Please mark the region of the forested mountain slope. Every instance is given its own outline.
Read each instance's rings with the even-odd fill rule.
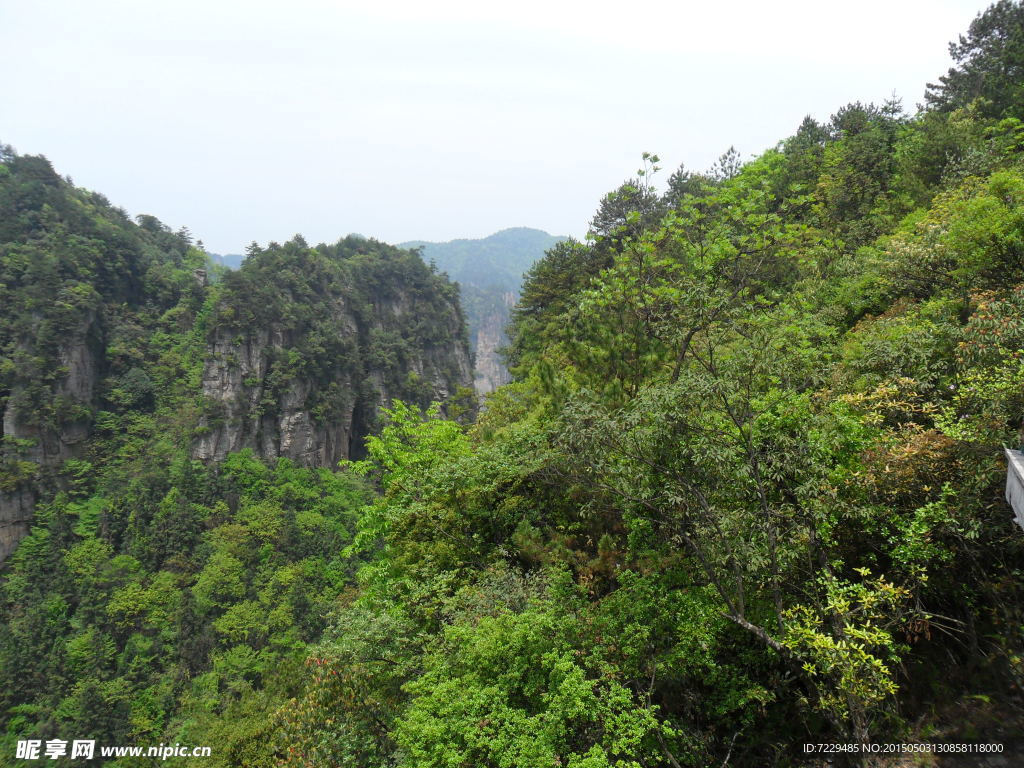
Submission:
[[[137,226],[98,195],[72,189],[42,157],[18,157],[5,147],[0,156],[0,307],[0,408],[3,412],[2,479],[0,497],[0,560],[27,530],[36,498],[63,486],[69,472],[80,471],[96,421],[117,408],[152,407],[155,385],[178,390],[176,379],[183,361],[175,358],[158,383],[142,368],[146,352],[139,337],[156,329],[169,317],[185,317],[178,336],[185,338],[205,298],[205,258],[182,237],[168,231],[152,217],[142,217]]]
[[[261,750],[260,735],[286,694],[294,695],[307,644],[319,638],[330,604],[353,583],[354,560],[341,554],[351,539],[355,511],[366,499],[363,483],[332,473],[339,459],[358,454],[393,396],[425,406],[442,399],[453,416],[474,404],[469,350],[456,287],[413,253],[361,238],[311,248],[300,238],[251,250],[244,265],[210,285],[207,254],[148,215],[133,222],[104,199],[59,177],[43,157],[23,157],[4,147],[0,159],[0,403],[3,419],[0,518],[0,763],[13,758],[15,738],[89,738],[109,745],[137,741],[202,740]]]
[[[331,466],[361,448],[380,407],[396,395],[425,405],[434,399],[447,400],[472,379],[463,321],[454,286],[430,271],[415,255],[371,240],[351,238],[313,249],[300,238],[262,251],[254,246],[245,264],[214,288],[207,285],[207,258],[183,233],[173,234],[151,216],[133,223],[97,195],[72,188],[41,158],[16,156],[8,150],[0,167],[3,252],[0,405],[3,409],[3,484],[0,488],[0,561],[26,527],[34,500],[42,488],[51,492],[67,483],[67,462],[84,459],[95,431],[117,432],[126,418],[153,411],[160,389],[182,409],[176,416],[193,419],[193,456],[216,461],[244,447],[267,459],[288,456],[304,466]],[[156,343],[177,347],[172,360],[160,361]]]
[[[42,160],[5,155],[0,180],[27,189],[4,198],[19,224],[4,223],[4,332],[3,395],[21,430],[6,443],[5,493],[36,488],[35,524],[7,561],[0,584],[0,754],[12,756],[16,739],[95,737],[103,743],[212,744],[208,766],[610,768],[863,765],[1010,766],[1024,751],[1024,537],[1004,499],[1005,447],[1020,445],[1024,402],[1024,2],[999,0],[954,45],[955,68],[927,90],[927,109],[910,116],[896,103],[846,105],[823,124],[809,118],[774,148],[745,164],[730,150],[709,171],[660,174],[655,156],[598,204],[588,243],[558,242],[529,270],[510,330],[513,382],[495,391],[472,424],[456,402],[426,406],[463,376],[452,286],[403,252],[348,240],[312,250],[299,240],[251,254],[235,277],[204,286],[200,252],[150,219],[138,226],[54,176]],[[358,456],[349,426],[383,396],[397,396]],[[70,386],[72,359],[102,361],[98,384]],[[376,395],[339,386],[378,369],[386,376]],[[387,274],[420,287],[404,300],[379,287]],[[915,754],[870,754],[866,749],[906,743]],[[308,467],[328,457],[349,456],[338,471]],[[998,745],[997,754],[957,751],[959,744]],[[842,745],[828,755],[806,753],[807,743]]]
[[[1024,408],[1024,127],[1018,89],[1024,45],[1024,6],[1002,1],[973,25],[957,49],[963,54],[923,113],[910,117],[896,103],[848,105],[823,124],[809,119],[775,148],[745,165],[730,151],[707,173],[675,172],[659,191],[655,157],[603,201],[591,224],[595,242],[558,244],[529,272],[512,329],[515,381],[492,394],[480,419],[468,430],[439,416],[400,406],[358,469],[377,479],[383,494],[361,514],[355,542],[367,556],[358,597],[340,607],[315,657],[305,695],[282,717],[286,765],[509,766],[749,766],[822,764],[803,744],[998,743],[1008,766],[1022,754],[1024,536],[1004,499],[1004,445],[1018,445]],[[922,756],[922,765],[979,765],[987,758],[962,754]],[[900,762],[848,751],[830,755],[839,763]]]
[[[285,456],[304,466],[335,468],[339,460],[362,452],[363,442],[376,423],[378,409],[397,397],[425,405],[435,399],[448,400],[473,379],[456,287],[429,270],[414,254],[363,238],[349,237],[333,245],[311,249],[300,239],[251,254],[237,271],[226,272],[211,316],[202,377],[203,409],[192,454],[201,460],[221,460],[229,453],[248,448],[267,460]]]

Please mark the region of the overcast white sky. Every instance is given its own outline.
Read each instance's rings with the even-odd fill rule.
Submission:
[[[822,120],[851,100],[882,102],[895,92],[912,112],[925,88],[949,67],[947,45],[990,3],[976,0],[742,1],[517,2],[383,2],[160,0],[0,0],[0,140],[23,153],[44,154],[77,184],[101,192],[131,214],[152,213],[175,229],[185,225],[214,252],[240,252],[249,241],[283,240],[300,231],[310,242],[331,241],[352,231],[391,242],[480,237],[509,226],[532,226],[557,234],[583,235],[601,196],[633,173],[644,150],[660,154],[666,175],[682,162],[696,171],[706,168],[731,144],[749,158],[794,132],[806,113]]]

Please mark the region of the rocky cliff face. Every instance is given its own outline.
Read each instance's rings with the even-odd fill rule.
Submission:
[[[29,531],[36,501],[35,495],[31,487],[22,486],[16,488],[9,492],[0,492],[0,564],[11,553],[17,544]]]
[[[505,330],[509,322],[511,310],[518,298],[513,291],[504,291],[483,307],[477,320],[472,339],[476,364],[474,386],[478,394],[485,394],[511,381],[511,377],[499,352],[509,342]],[[473,289],[464,287],[464,291]]]
[[[472,385],[471,358],[456,286],[426,266],[415,254],[360,237],[311,248],[301,238],[263,250],[252,248],[244,265],[211,286],[207,280],[208,254],[193,246],[187,232],[174,233],[151,216],[131,220],[100,196],[72,187],[42,158],[20,157],[0,148],[0,564],[31,529],[35,507],[61,492],[94,494],[105,476],[144,471],[147,462],[192,456],[212,463],[244,448],[269,461],[285,457],[307,467],[335,467],[340,459],[360,455],[365,437],[379,425],[379,410],[395,397],[423,406],[450,399]]]
[[[39,490],[60,487],[60,481],[53,472],[67,460],[78,456],[91,432],[93,407],[103,365],[103,344],[95,313],[88,312],[57,346],[55,357],[57,376],[47,387],[28,378],[16,377],[2,410],[3,459],[5,464],[4,481],[0,488],[0,563],[6,558],[20,539],[28,533]],[[21,351],[29,355],[34,345],[26,343]]]
[[[89,312],[58,346],[56,357],[57,370],[61,373],[48,387],[42,388],[36,382],[22,381],[15,383],[3,409],[3,437],[25,442],[19,453],[21,458],[46,467],[57,465],[77,454],[77,448],[90,435],[91,415],[88,410],[93,406],[103,364],[103,341],[98,330],[95,314]],[[30,389],[34,383],[40,389],[48,408],[44,411],[39,410]],[[59,409],[63,414],[52,413]]]
[[[276,319],[239,326],[235,321],[218,323],[209,340],[202,380],[204,411],[191,452],[202,461],[221,461],[228,453],[248,448],[267,461],[285,457],[303,466],[335,467],[340,460],[360,455],[365,437],[373,430],[380,409],[396,397],[425,406],[434,401],[445,401],[472,383],[472,368],[460,310],[451,285],[426,269],[412,255],[382,246],[354,240],[336,251],[310,254],[304,244],[291,243],[246,262],[218,309],[221,317],[236,318],[252,280],[262,281],[261,272],[274,272],[279,290],[263,299],[278,310]],[[375,262],[352,263],[353,256],[366,249],[376,249]],[[300,268],[302,279],[291,284],[285,275]],[[307,316],[291,319],[297,310]],[[307,280],[312,269],[318,279]]]
[[[434,263],[460,285],[465,313],[476,364],[474,384],[477,394],[485,394],[510,381],[511,377],[498,350],[507,344],[505,329],[510,320],[511,308],[517,299],[524,273],[554,245],[566,239],[535,229],[520,227],[503,230],[483,239],[463,239],[440,243],[417,241],[403,242],[402,247],[418,248],[425,261]]]
[[[268,459],[286,457],[308,466],[327,466],[348,455],[349,431],[355,404],[340,404],[342,417],[332,424],[315,424],[307,404],[310,396],[310,382],[295,378],[286,383],[282,391],[275,392],[270,376],[274,361],[295,344],[290,335],[279,329],[257,329],[242,338],[223,328],[217,331],[209,347],[202,378],[202,393],[207,409],[201,421],[192,451],[194,457],[204,461],[221,461],[230,453],[247,448]],[[348,373],[339,371],[337,381],[346,391],[352,391],[354,383]]]

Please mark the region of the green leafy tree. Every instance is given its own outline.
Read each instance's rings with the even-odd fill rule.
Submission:
[[[1024,117],[1024,27],[1024,4],[1017,0],[999,0],[977,16],[969,27],[967,33],[949,45],[950,54],[956,64],[935,84],[929,84],[925,96],[926,104],[935,109],[948,112],[958,108],[967,107],[977,100],[980,113],[989,118]]]

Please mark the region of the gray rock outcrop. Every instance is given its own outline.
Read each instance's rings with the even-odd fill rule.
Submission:
[[[102,348],[95,314],[89,314],[58,348],[59,369],[63,374],[52,383],[46,396],[52,407],[67,412],[62,418],[51,421],[29,407],[26,382],[14,385],[4,407],[2,419],[3,459],[8,466],[18,466],[18,472],[4,474],[9,478],[0,492],[0,562],[6,559],[19,540],[28,534],[41,481],[47,479],[48,471],[79,455],[83,444],[91,434],[93,405],[101,374]]]
[[[341,460],[361,455],[364,438],[372,432],[380,410],[396,397],[425,406],[434,401],[446,401],[460,387],[472,387],[472,365],[456,304],[450,305],[444,316],[423,317],[425,309],[409,296],[400,294],[374,303],[371,313],[362,317],[342,299],[331,300],[331,327],[338,329],[351,352],[343,358],[318,360],[317,368],[330,371],[326,380],[284,373],[289,355],[300,348],[303,334],[276,326],[239,332],[229,327],[218,328],[209,344],[202,379],[202,393],[205,406],[193,444],[192,455],[203,462],[220,462],[230,453],[248,448],[265,461],[285,457],[303,466],[335,467]],[[413,326],[417,318],[448,327],[448,343],[420,346],[410,342],[401,346],[402,355],[393,365],[375,359],[373,339],[401,339],[402,330]]]

